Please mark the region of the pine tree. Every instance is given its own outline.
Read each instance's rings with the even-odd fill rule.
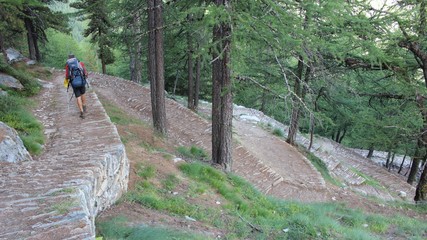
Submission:
[[[222,20],[213,27],[213,41],[216,45],[212,54],[212,139],[212,159],[213,163],[218,164],[223,167],[226,171],[231,171],[232,165],[232,116],[233,108],[232,95],[231,72],[229,66],[231,62],[231,23]],[[231,10],[231,1],[227,0],[215,0],[215,5],[219,7],[223,7],[228,10]]]
[[[98,56],[101,61],[102,69],[102,73],[106,75],[106,65],[113,63],[115,60],[114,55],[112,49],[112,42],[109,35],[113,26],[109,18],[109,12],[108,5],[106,0],[84,0],[84,1],[71,4],[72,7],[83,10],[78,14],[85,14],[85,18],[89,20],[89,24],[87,29],[85,30],[84,35],[86,37],[91,37],[91,42],[98,45],[98,51],[97,49]]]
[[[9,1],[0,3],[1,8],[0,15],[3,21],[1,28],[10,31],[16,30],[21,31],[21,27],[16,28],[16,21],[20,20],[23,24],[22,25],[26,32],[28,45],[29,57],[34,60],[41,61],[42,56],[41,56],[39,44],[45,44],[47,40],[46,31],[49,27],[57,30],[65,32],[69,29],[66,28],[66,17],[61,13],[52,11],[47,5],[51,2],[50,0],[42,1],[33,0],[31,1]],[[2,33],[0,37],[3,41],[2,45],[4,45],[7,38]],[[5,46],[0,46],[3,50]]]
[[[151,97],[151,101],[153,120],[154,127],[159,134],[163,135],[167,135],[165,103],[164,82],[165,82],[164,75],[163,34],[163,4],[162,0],[147,0],[148,6],[147,10],[148,12],[148,52],[148,74],[150,81]]]

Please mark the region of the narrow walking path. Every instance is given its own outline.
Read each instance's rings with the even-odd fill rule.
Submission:
[[[87,94],[89,112],[84,120],[80,119],[74,98],[69,102],[71,91],[67,94],[62,84],[63,78],[63,72],[56,72],[53,82],[43,82],[44,88],[42,92],[35,100],[40,107],[34,112],[44,126],[47,139],[44,152],[32,161],[17,163],[0,163],[0,239],[93,239],[95,235],[94,219],[98,212],[113,204],[127,188],[129,165],[124,148],[116,129],[107,116],[95,93],[91,91]]]

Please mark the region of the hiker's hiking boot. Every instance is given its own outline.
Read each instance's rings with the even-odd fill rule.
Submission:
[[[85,117],[84,112],[80,112],[80,118],[84,119]]]
[[[87,112],[87,108],[86,105],[83,105],[83,112],[86,113]]]

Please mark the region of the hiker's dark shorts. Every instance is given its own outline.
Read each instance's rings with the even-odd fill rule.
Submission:
[[[75,95],[76,98],[80,97],[81,95],[85,94],[86,88],[85,90],[85,86],[81,86],[83,87],[78,87],[74,88],[73,86],[73,91]]]

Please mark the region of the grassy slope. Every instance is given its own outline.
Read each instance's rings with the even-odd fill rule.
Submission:
[[[336,203],[306,204],[285,201],[268,197],[260,193],[244,180],[232,174],[225,174],[198,160],[207,156],[196,146],[191,147],[183,146],[176,148],[159,139],[155,143],[152,136],[147,136],[147,131],[152,131],[151,127],[128,116],[113,105],[102,101],[110,117],[116,124],[130,156],[139,156],[138,159],[131,159],[134,176],[128,193],[115,208],[131,203],[142,209],[151,209],[163,216],[169,216],[175,219],[183,219],[187,216],[196,219],[198,223],[220,231],[223,238],[230,239],[381,239],[385,238],[422,239],[427,238],[427,227],[422,221],[403,216],[386,216],[367,214]],[[216,237],[194,227],[192,231],[170,231],[175,228],[182,229],[170,222],[163,222],[162,226],[150,224],[150,220],[142,214],[139,219],[118,213],[97,220],[98,234],[106,239],[203,239]],[[189,161],[175,166],[172,160],[174,155],[179,155]],[[157,161],[153,160],[153,155],[157,156]],[[139,151],[144,154],[131,154]],[[211,204],[217,200],[219,204]],[[163,144],[160,148],[159,141]]]
[[[37,154],[41,153],[44,140],[43,130],[41,125],[31,112],[31,108],[35,105],[28,98],[35,95],[40,91],[41,88],[35,77],[47,79],[50,78],[50,73],[42,67],[38,66],[27,67],[24,63],[15,64],[14,67],[4,63],[1,57],[0,60],[0,72],[10,75],[19,80],[24,87],[24,91],[16,91],[4,87],[0,87],[8,92],[8,96],[0,96],[0,120],[8,125],[18,131],[19,135],[23,141],[25,146],[31,154]]]

